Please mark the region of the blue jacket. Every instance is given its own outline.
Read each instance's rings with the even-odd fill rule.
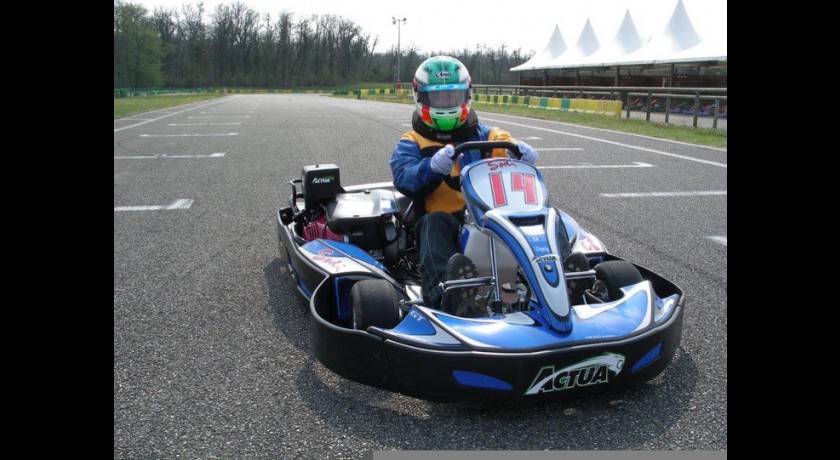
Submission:
[[[422,202],[426,212],[440,211],[450,213],[459,211],[466,205],[460,190],[460,172],[463,167],[482,158],[479,150],[467,150],[454,165],[448,176],[434,172],[430,165],[430,159],[444,144],[422,136],[416,131],[411,131],[404,134],[395,147],[389,163],[393,174],[395,187],[402,193],[412,198],[417,205]],[[468,141],[515,141],[508,132],[495,127],[478,124],[476,131]],[[491,157],[507,157],[506,149],[498,148],[492,150]],[[451,143],[454,147],[460,143]]]

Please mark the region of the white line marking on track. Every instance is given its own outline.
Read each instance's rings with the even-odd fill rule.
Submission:
[[[653,140],[659,142],[663,142],[688,146],[717,151],[726,153],[727,149],[721,148],[666,139],[657,138],[649,136],[612,130],[578,125],[550,120],[534,120],[536,119],[520,116],[513,115],[493,114],[529,121],[538,121],[562,126],[566,126],[588,130],[606,132]],[[392,103],[381,102],[366,100],[362,101],[368,104],[391,108]],[[509,120],[491,120],[487,120],[509,123]],[[520,126],[533,127],[529,125],[522,125]],[[487,119],[482,116],[482,120]]]
[[[686,192],[651,192],[629,193],[602,193],[601,196],[613,198],[615,197],[620,198],[651,197],[673,197],[696,196],[710,196],[727,195],[727,191],[690,191]]]
[[[613,130],[602,128],[598,128],[578,125],[550,120],[539,120],[545,122],[565,126],[612,133],[626,135],[658,141],[701,148],[723,152],[727,152],[726,149],[703,145],[653,137],[644,135]],[[526,120],[534,120],[531,118],[513,115],[503,115],[509,117]]]
[[[174,202],[165,208],[168,210],[181,209],[189,209],[195,200],[191,199],[179,199]]]
[[[230,115],[228,116],[189,116],[186,118],[191,119],[205,119],[226,118],[249,118],[252,116],[248,115]]]
[[[236,136],[239,134],[234,132],[234,133],[205,134],[183,134],[165,135],[147,134],[143,134],[138,137],[197,137],[220,136]]]
[[[544,138],[533,136],[530,136],[526,137],[516,137],[517,140],[541,140]]]
[[[516,126],[571,136],[628,148],[644,151],[661,155],[673,157],[696,162],[720,167],[727,168],[727,164],[672,153],[623,143],[584,135],[563,131],[512,122],[504,120],[484,118],[483,121],[490,121],[498,123],[505,123]]]
[[[581,148],[537,148],[538,152],[547,151],[582,151],[585,149]]]
[[[167,126],[208,126],[229,125],[241,125],[243,122],[234,122],[216,123],[209,122],[205,123],[171,123]]]
[[[220,114],[221,116],[220,112],[228,112],[226,111],[204,111],[198,113],[205,114]],[[236,112],[240,112],[253,113],[253,111],[236,110]],[[236,116],[235,113],[234,116]]]
[[[187,158],[217,158],[224,157],[225,153],[219,152],[221,153],[214,153],[207,155],[174,155],[162,154],[146,156],[115,156],[114,159],[147,159],[170,158],[174,158],[178,159]]]
[[[159,205],[145,206],[125,206],[115,207],[113,211],[143,211],[166,210],[172,210],[189,209],[192,205],[194,201],[193,199],[179,199],[168,205],[163,206]]]
[[[721,244],[726,247],[727,245],[727,237],[725,236],[707,236],[707,238],[720,244]]]
[[[116,132],[145,124],[154,121],[195,109],[199,108],[203,108],[211,105],[216,104],[223,102],[228,102],[233,99],[222,98],[209,103],[193,107],[190,107],[180,111],[172,112],[157,118],[144,121],[135,124],[114,129],[114,132]],[[153,113],[158,111],[152,111],[146,113]],[[235,98],[239,96],[233,97]]]
[[[574,165],[552,166],[539,166],[538,169],[598,169],[621,168],[643,168],[654,167],[656,166],[651,164],[640,162],[633,162],[633,164],[627,165]]]

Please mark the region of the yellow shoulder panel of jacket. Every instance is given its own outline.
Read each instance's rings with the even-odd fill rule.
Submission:
[[[515,142],[515,140],[508,132],[497,127],[493,127],[488,134],[488,141],[502,141]],[[493,150],[491,156],[494,157],[507,157],[507,153],[506,149],[498,148]]]

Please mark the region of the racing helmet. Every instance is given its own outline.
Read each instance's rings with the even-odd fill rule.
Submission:
[[[471,99],[470,95],[471,79],[466,66],[457,59],[447,56],[436,56],[426,59],[416,70],[413,82],[413,93],[416,109],[421,121],[431,129],[441,131],[451,131],[465,125],[469,115]]]

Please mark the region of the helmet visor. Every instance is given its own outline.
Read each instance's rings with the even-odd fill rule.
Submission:
[[[446,108],[459,107],[467,102],[469,91],[468,85],[430,85],[419,88],[418,97],[418,101],[433,108]]]

